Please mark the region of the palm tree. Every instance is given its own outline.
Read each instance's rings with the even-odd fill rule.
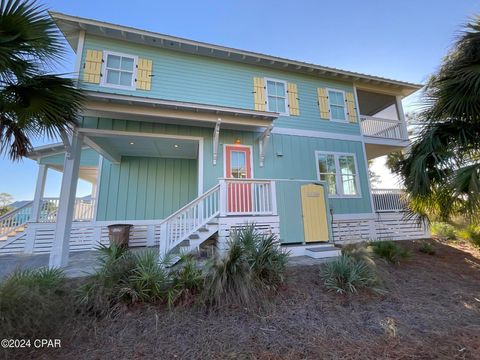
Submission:
[[[0,154],[7,154],[11,160],[18,160],[32,150],[32,139],[45,137],[53,138],[71,131],[75,123],[76,115],[80,109],[83,98],[81,91],[77,89],[75,82],[71,79],[49,73],[55,62],[59,60],[63,54],[61,38],[56,26],[42,6],[37,5],[36,1],[14,0],[1,0],[0,5]]]
[[[403,177],[407,191],[412,199],[413,209],[418,213],[435,215],[446,221],[456,215],[464,215],[475,221],[479,221],[480,207],[480,41],[480,16],[467,25],[444,60],[438,72],[431,77],[424,90],[423,97],[424,107],[421,113],[423,129],[413,143],[409,154],[397,163],[397,169]]]

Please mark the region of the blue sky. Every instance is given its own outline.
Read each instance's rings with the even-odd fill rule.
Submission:
[[[295,1],[271,0],[214,1],[208,0],[143,1],[106,0],[100,1],[85,0],[79,1],[39,1],[52,10],[182,37],[334,67],[411,82],[422,83],[438,66],[465,22],[476,14],[480,14],[480,2],[471,0],[404,0],[400,1],[378,0]],[[37,168],[36,163],[27,159],[19,163],[12,163],[3,157],[0,161],[0,192],[9,192],[17,200],[29,199],[33,197]],[[47,180],[46,197],[59,195],[60,174],[51,171]],[[73,51],[58,68],[62,72],[71,72],[73,68]],[[82,183],[79,187],[79,196],[88,193],[89,187]],[[407,108],[415,103],[415,99],[406,99]],[[41,139],[34,143],[49,142]]]

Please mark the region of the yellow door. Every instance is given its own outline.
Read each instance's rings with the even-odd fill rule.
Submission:
[[[324,194],[324,189],[321,185],[309,184],[301,186],[302,207],[303,215],[304,232],[305,242],[310,242],[329,241],[329,234],[327,213]]]

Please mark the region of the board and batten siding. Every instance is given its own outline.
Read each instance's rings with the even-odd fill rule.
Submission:
[[[142,157],[122,157],[120,164],[113,164],[105,160],[103,164],[98,196],[99,200],[97,215],[97,220],[103,221],[108,220],[140,220],[163,219],[197,197],[197,160]]]
[[[266,179],[310,180],[317,181],[315,151],[327,151],[352,153],[356,155],[360,185],[361,197],[355,198],[330,198],[330,205],[335,214],[372,213],[368,182],[368,174],[365,164],[365,156],[362,142],[278,134],[272,134],[270,140],[266,154],[264,167],[259,166],[259,150],[258,139],[261,133],[229,130],[221,130],[220,134],[217,165],[213,165],[213,130],[209,128],[163,124],[140,121],[134,121],[89,117],[85,117],[81,123],[82,127],[100,129],[178,135],[201,137],[204,139],[204,181],[203,190],[206,191],[218,183],[218,179],[224,176],[223,159],[223,144],[234,144],[237,139],[244,145],[252,145],[253,151],[253,169],[255,178]],[[107,208],[99,208],[99,215]],[[111,186],[115,186],[115,181],[110,182]],[[102,184],[105,179],[102,172]],[[196,166],[196,160],[193,160]]]
[[[321,119],[318,103],[317,88],[331,88],[353,93],[353,85],[350,83],[320,78],[288,71],[284,71],[197,55],[186,54],[174,51],[87,35],[85,40],[84,49],[105,50],[134,55],[153,61],[153,73],[151,90],[126,90],[106,87],[83,82],[82,87],[88,90],[153,98],[250,109],[254,109],[253,81],[254,77],[265,77],[283,80],[297,85],[300,116],[280,116],[275,122],[275,127],[280,127],[351,134],[360,134],[359,123],[338,122]],[[83,64],[80,71],[80,79],[83,79]],[[86,51],[83,51],[82,65],[85,61]]]

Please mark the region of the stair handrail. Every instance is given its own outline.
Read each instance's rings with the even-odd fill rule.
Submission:
[[[23,210],[29,207],[32,207],[33,201],[30,201],[23,205],[8,212],[0,217],[0,238],[14,231],[27,223],[31,216],[31,213],[26,216],[28,217],[21,222],[13,224],[15,219],[15,216],[19,214]]]
[[[165,254],[174,247],[195,231],[220,214],[219,208],[220,184],[217,184],[192,201],[176,211],[160,222],[160,251]],[[214,208],[212,213],[205,217],[203,217],[201,222],[194,223],[192,227],[182,233],[182,232],[175,237],[182,240],[176,242],[169,238],[169,227],[174,219],[176,219],[181,215],[192,209],[206,199],[210,197],[213,193],[218,193],[216,201],[213,205]],[[177,228],[177,230],[182,231],[182,228]]]

